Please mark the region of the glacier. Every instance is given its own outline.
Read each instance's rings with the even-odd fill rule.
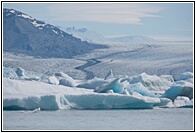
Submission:
[[[94,78],[90,80],[76,80],[65,73],[61,72],[47,77],[41,77],[44,79],[36,80],[29,80],[26,78],[13,78],[3,77],[3,110],[33,110],[37,109],[44,110],[76,109],[152,109],[155,107],[162,107],[166,108],[173,107],[193,107],[193,84],[185,79],[192,78],[190,72],[186,78],[182,78],[185,80],[174,81],[171,75],[161,75],[163,76],[150,75],[143,73],[139,75],[133,76],[119,77],[115,78],[113,77],[108,79]],[[6,73],[14,73],[14,71],[10,71]],[[187,75],[186,73],[181,75]],[[22,71],[25,73],[25,70]],[[13,75],[15,74],[8,74]]]

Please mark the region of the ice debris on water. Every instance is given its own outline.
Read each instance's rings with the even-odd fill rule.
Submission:
[[[120,77],[116,78],[113,75],[111,70],[105,78],[99,78],[95,77],[89,80],[76,80],[67,74],[63,72],[56,73],[51,75],[44,78],[47,78],[46,82],[38,76],[36,77],[34,74],[34,79],[30,77],[25,76],[25,71],[21,68],[17,68],[15,72],[19,77],[24,77],[16,80],[4,77],[3,84],[4,97],[3,98],[3,109],[27,109],[37,111],[43,110],[74,109],[102,109],[125,108],[143,108],[164,107],[193,107],[193,83],[188,80],[193,78],[191,72],[184,73],[185,76],[181,78],[176,82],[171,75],[164,75],[158,76],[154,75],[150,75],[143,73],[139,75],[133,76]],[[6,75],[12,75],[11,73]],[[14,72],[9,70],[9,72]]]

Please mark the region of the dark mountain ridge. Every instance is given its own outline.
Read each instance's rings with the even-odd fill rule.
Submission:
[[[95,49],[106,48],[108,46],[93,44],[91,44],[85,41],[81,41],[81,39],[76,38],[69,34],[52,25],[46,23],[42,21],[37,20],[34,18],[28,15],[13,9],[8,9],[4,8],[3,11],[3,51],[8,52],[21,53],[30,55],[35,56],[46,57],[44,58],[50,57],[65,58],[70,58],[74,56],[75,55],[83,54]]]

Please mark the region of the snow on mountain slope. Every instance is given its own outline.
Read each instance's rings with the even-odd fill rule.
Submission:
[[[89,30],[86,28],[82,28],[78,29],[74,27],[66,27],[68,28],[64,28],[65,32],[66,32],[76,37],[81,39],[83,41],[98,43],[102,44],[103,43],[147,43],[151,42],[149,43],[155,42],[155,40],[149,37],[145,36],[138,35],[132,36],[115,37],[110,38],[106,37],[105,37],[102,35],[94,31]]]
[[[138,36],[127,36],[119,37],[107,38],[107,41],[110,42],[127,43],[147,43],[152,42],[150,43],[155,42],[155,40],[149,37],[137,35]]]
[[[104,35],[103,37],[102,35],[97,33],[94,31],[89,30],[85,28],[76,29],[75,27],[67,27],[66,29],[65,27],[65,32],[66,32],[76,37],[81,39],[83,41],[98,43],[104,43],[105,41]]]
[[[3,9],[3,45],[4,51],[9,52],[21,53],[35,56],[48,57],[67,57],[69,58],[75,56],[73,55],[83,54],[92,50],[102,48],[108,48],[105,46],[96,44],[91,44],[85,41],[81,41],[81,40],[67,33],[52,25],[46,23],[42,21],[36,19],[24,13],[17,11],[13,9]]]

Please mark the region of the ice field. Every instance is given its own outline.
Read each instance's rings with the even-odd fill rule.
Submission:
[[[96,50],[90,53],[78,56],[71,59],[53,58],[37,58],[29,56],[25,56],[18,54],[8,53],[4,53],[3,62],[4,67],[3,92],[3,106],[5,110],[25,109],[30,110],[38,109],[45,110],[72,109],[107,109],[128,108],[139,109],[137,108],[172,107],[193,107],[193,47],[191,42],[158,42],[160,43],[146,44],[123,44],[121,45],[113,43],[107,44],[110,48]]]

